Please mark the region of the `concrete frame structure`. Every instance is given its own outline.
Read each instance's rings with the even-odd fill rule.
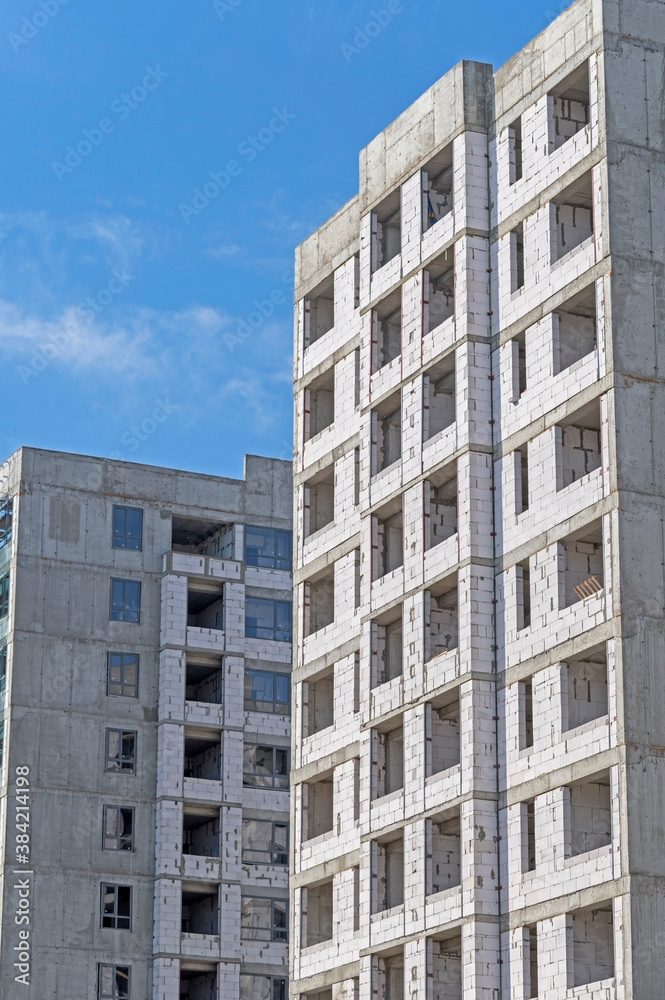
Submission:
[[[291,587],[291,463],[247,456],[243,481],[66,454],[22,448],[0,467],[0,644],[3,677],[2,890],[0,993],[4,1000],[50,1000],[54,997],[214,1000],[242,996],[279,1000],[285,998],[287,969],[286,920],[287,900],[288,769]],[[15,924],[15,913],[29,906],[29,924]],[[30,981],[16,981],[19,955]],[[278,560],[269,555],[272,542],[282,545]],[[265,622],[279,607],[283,621]],[[30,864],[19,862],[27,844]]]
[[[360,193],[299,247],[296,258],[295,389],[296,590],[292,799],[292,995],[318,1000],[420,999],[427,1000],[662,1000],[665,977],[665,756],[665,588],[662,327],[665,256],[664,170],[665,4],[657,0],[578,0],[501,70],[468,61],[456,66],[360,153]]]

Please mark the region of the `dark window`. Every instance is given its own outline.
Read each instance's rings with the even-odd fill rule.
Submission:
[[[113,548],[131,549],[140,551],[142,547],[142,533],[143,513],[141,509],[119,506],[113,506],[113,531],[112,544]]]
[[[291,603],[287,602],[249,597],[246,599],[245,620],[245,635],[248,637],[287,642],[291,642],[291,622],[292,608]]]
[[[243,761],[243,780],[245,786],[254,787],[288,789],[289,785],[289,752],[287,748],[261,746],[247,743],[244,748]]]
[[[10,542],[12,535],[13,509],[13,500],[7,496],[0,499],[0,549]]]
[[[246,975],[240,974],[240,1000],[287,1000],[288,996],[287,980],[283,978],[264,976]]]
[[[8,657],[7,647],[5,646],[0,649],[0,693],[6,689],[7,661]]]
[[[245,710],[287,715],[290,711],[290,675],[286,674],[255,670],[245,670],[245,681],[244,704]]]
[[[136,581],[112,578],[111,583],[110,612],[110,620],[115,621],[138,624],[140,619],[141,583]]]
[[[113,729],[106,729],[106,772],[135,773],[136,757],[136,732]]]
[[[135,654],[112,653],[108,653],[107,679],[107,694],[111,696],[137,697],[138,689],[138,675],[139,657]]]
[[[102,882],[101,891],[101,927],[106,928],[131,930],[132,886],[116,885]]]
[[[0,769],[1,771],[4,760],[5,729],[5,724],[3,721],[0,725]]]
[[[0,580],[0,618],[7,617],[9,610],[9,587],[10,583],[9,574],[5,574]]]
[[[245,526],[245,561],[246,565],[284,570],[292,570],[292,532],[252,526]]]
[[[133,851],[134,809],[105,805],[103,811],[104,834],[103,839],[103,849],[113,851]]]
[[[99,987],[98,994],[99,1000],[130,1000],[130,967],[104,964],[99,966]]]
[[[286,866],[288,863],[289,824],[266,820],[242,819],[242,863]]]
[[[265,941],[281,941],[286,942],[288,938],[288,904],[286,899],[270,899],[251,897],[244,897],[242,901],[241,918],[241,938],[246,940]]]

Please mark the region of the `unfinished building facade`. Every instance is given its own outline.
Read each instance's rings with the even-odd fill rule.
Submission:
[[[651,0],[578,0],[502,69],[465,61],[450,71],[360,154],[360,193],[297,250],[296,266],[295,381],[296,591],[292,797],[292,995],[306,1000],[563,1000],[662,1000],[665,977],[665,757],[664,426],[665,386],[660,368],[665,257],[665,104],[665,4]]]
[[[21,449],[0,466],[0,684],[2,695],[2,851],[0,994],[4,1000],[70,998],[105,1000],[287,1000],[291,619],[291,463],[247,456],[243,481],[39,450]]]

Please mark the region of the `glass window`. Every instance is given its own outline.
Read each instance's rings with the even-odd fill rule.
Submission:
[[[243,763],[244,785],[250,787],[289,789],[289,752],[286,748],[261,746],[250,744],[244,746]]]
[[[9,578],[9,574],[6,574],[0,578],[0,618],[7,617],[9,610],[9,586],[10,582]]]
[[[292,567],[292,535],[291,531],[286,531],[247,525],[245,529],[245,561],[247,565],[290,571]]]
[[[3,646],[0,650],[0,692],[3,692],[6,688],[7,665],[8,655],[7,647]]]
[[[280,822],[248,819],[242,819],[242,862],[251,864],[288,865],[288,852],[289,824]]]
[[[115,621],[138,624],[140,619],[141,583],[137,581],[112,578],[111,583],[110,610],[110,620]]]
[[[99,1000],[130,1000],[130,967],[116,965],[100,964],[99,969],[99,988],[98,992]]]
[[[250,897],[244,897],[242,901],[241,914],[241,938],[247,940],[266,941],[281,941],[286,942],[288,938],[288,904],[286,899],[270,899]]]
[[[240,1000],[287,1000],[288,994],[287,979],[277,977],[248,975],[240,974]]]
[[[10,497],[6,496],[0,499],[0,549],[10,542],[12,535],[13,509],[13,502]]]
[[[112,653],[108,653],[107,677],[107,694],[111,696],[137,697],[138,691],[138,675],[139,657],[135,654]]]
[[[112,547],[141,551],[142,547],[142,533],[143,511],[140,509],[114,505],[113,514]]]
[[[106,928],[131,930],[131,913],[132,891],[131,886],[116,885],[102,882],[101,891],[101,927]]]
[[[252,597],[248,597],[246,601],[245,616],[245,633],[246,637],[288,642],[291,642],[291,621],[292,607],[290,602],[277,601]]]
[[[258,670],[245,670],[245,710],[287,715],[290,711],[290,675]]]
[[[103,843],[103,850],[120,851],[133,851],[134,809],[105,805],[103,809],[103,824],[104,828]]]
[[[136,732],[113,729],[106,729],[106,772],[135,773],[136,755]]]

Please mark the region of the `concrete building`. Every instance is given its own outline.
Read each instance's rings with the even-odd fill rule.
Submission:
[[[4,732],[0,833],[3,855],[0,986],[2,1000],[182,1000],[285,1000],[287,969],[288,774],[290,730],[291,592],[291,463],[247,456],[243,481],[24,448],[0,466],[0,668]]]
[[[665,569],[665,384],[662,373],[665,251],[665,4],[654,0],[577,0],[525,49],[495,73],[490,66],[466,61],[450,71],[360,153],[360,193],[298,249],[296,263],[296,614],[292,794],[292,995],[315,1000],[526,1000],[661,1000],[665,992]]]

